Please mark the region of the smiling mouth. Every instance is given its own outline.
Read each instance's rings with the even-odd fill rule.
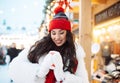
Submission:
[[[61,41],[56,41],[55,40],[56,44],[61,44]]]

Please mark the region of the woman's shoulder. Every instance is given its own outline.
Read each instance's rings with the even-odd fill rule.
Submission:
[[[12,61],[13,62],[21,62],[25,61],[29,62],[28,58],[27,57],[28,53],[30,48],[25,48],[18,54],[19,55],[15,57]]]
[[[83,58],[85,57],[85,52],[83,48],[80,44],[75,42],[76,55],[80,57],[84,57]]]
[[[18,55],[18,56],[22,56],[23,54],[23,56],[28,54],[28,53],[30,49],[31,48],[26,48],[22,50]]]

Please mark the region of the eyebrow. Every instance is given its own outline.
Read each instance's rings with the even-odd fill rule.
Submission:
[[[59,30],[58,32],[64,31],[66,30],[61,30],[63,29]],[[50,32],[56,32],[54,30]]]

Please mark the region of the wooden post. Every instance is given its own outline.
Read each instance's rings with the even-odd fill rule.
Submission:
[[[86,53],[86,59],[85,57],[86,67],[88,72],[89,78],[90,81],[91,77],[91,41],[92,37],[91,36],[92,32],[91,21],[91,0],[80,0],[79,3],[80,1],[79,15],[79,24],[80,22],[79,27],[79,39],[80,43],[83,47]]]

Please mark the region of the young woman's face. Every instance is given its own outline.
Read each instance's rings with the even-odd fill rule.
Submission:
[[[66,30],[58,29],[53,29],[51,32],[51,37],[53,41],[56,45],[57,46],[62,46],[66,41],[66,37],[67,31]]]

